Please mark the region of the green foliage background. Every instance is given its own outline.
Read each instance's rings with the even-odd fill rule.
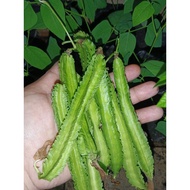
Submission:
[[[138,0],[124,0],[122,5],[113,2],[109,4],[104,0],[77,0],[79,1],[51,0],[46,1],[40,0],[33,0],[35,1],[24,0],[24,42],[25,76],[30,76],[31,74],[29,68],[33,67],[40,70],[46,70],[62,52],[66,44],[72,45],[72,37],[75,32],[79,30],[83,30],[90,35],[97,46],[102,46],[103,48],[114,43],[125,64],[125,65],[129,64],[131,59],[135,57],[135,62],[141,66],[141,76],[132,82],[133,84],[144,82],[147,78],[152,79],[157,82],[157,86],[166,86],[166,64],[165,59],[159,60],[152,58],[150,54],[163,46],[163,37],[166,33],[166,0],[146,0],[142,1]],[[31,38],[31,33],[38,29],[48,29],[50,32],[46,50],[43,50],[39,47],[30,44]],[[147,55],[141,58],[137,55],[138,43],[137,32],[144,32],[144,42],[148,48],[147,49]],[[166,135],[166,121],[164,117],[161,123],[157,126],[160,132]],[[166,109],[166,91],[156,105]],[[112,7],[108,12],[108,6]]]

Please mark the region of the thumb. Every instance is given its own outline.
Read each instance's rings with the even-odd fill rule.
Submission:
[[[59,75],[58,62],[56,62],[45,74],[36,81],[24,88],[29,92],[32,91],[32,92],[43,93],[47,94],[51,93],[52,90],[54,85],[59,81]]]
[[[58,62],[56,62],[41,78],[37,81],[39,86],[41,86],[41,87],[43,91],[43,92],[50,93],[52,89],[56,82],[57,83],[59,80],[59,75]]]

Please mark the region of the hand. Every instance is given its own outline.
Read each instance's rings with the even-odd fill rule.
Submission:
[[[37,150],[43,146],[44,142],[55,137],[57,132],[56,123],[55,125],[53,111],[51,105],[51,92],[54,85],[59,79],[58,64],[56,63],[52,68],[37,81],[25,87],[24,98],[24,127],[25,125],[24,134],[24,158],[25,176],[24,174],[25,189],[49,189],[55,187],[68,181],[71,177],[68,167],[65,167],[64,171],[56,178],[49,182],[45,180],[39,180],[36,172],[33,167],[33,163],[34,161],[33,157]],[[130,90],[131,95],[131,99],[134,104],[152,97],[158,93],[158,88],[154,87],[155,83],[150,81],[132,88]],[[136,110],[141,123],[145,123],[160,119],[163,114],[163,110],[155,106],[152,106]],[[140,74],[140,70],[139,66],[135,65],[130,65],[126,67],[126,75],[128,80],[130,81],[136,78]],[[110,74],[113,81],[113,73]]]

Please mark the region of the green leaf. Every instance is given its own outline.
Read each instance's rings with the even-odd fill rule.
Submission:
[[[107,42],[111,35],[112,29],[112,28],[108,21],[106,20],[101,21],[92,31],[92,34],[95,39],[96,43],[97,42],[100,40],[102,40],[102,43],[105,44]]]
[[[125,66],[128,62],[128,60],[132,54],[136,46],[136,37],[131,33],[128,32],[120,34],[119,41],[119,46],[118,50],[119,52],[123,57],[125,64]]]
[[[82,19],[80,15],[79,17],[80,13],[74,8],[71,8],[71,12],[72,10],[71,14],[78,24],[80,27],[82,24]]]
[[[63,23],[59,21],[57,17],[47,5],[42,4],[41,7],[40,11],[41,13],[42,18],[44,22],[44,23],[48,29],[58,37],[64,41],[65,39],[65,31],[62,25]]]
[[[58,56],[60,53],[61,48],[58,46],[56,39],[50,36],[48,45],[47,50],[48,53],[52,61],[56,56]]]
[[[49,57],[44,51],[37,47],[33,46],[25,46],[24,49],[24,58],[30,65],[34,67],[42,70],[43,69],[51,63],[51,59]]]
[[[142,64],[141,65],[145,67],[155,76],[157,76],[160,72],[160,71],[165,63],[161,61],[153,60],[149,60],[151,61],[148,61]]]
[[[77,3],[80,9],[83,9],[83,1],[82,0],[78,0]]]
[[[63,4],[61,0],[49,0],[50,5],[51,5],[56,13],[61,19],[64,24],[65,22],[65,10]]]
[[[128,13],[132,11],[133,9],[134,0],[125,0],[124,5],[124,13]]]
[[[86,11],[86,14],[89,19],[93,18],[92,19],[93,22],[95,15],[96,8],[97,9],[102,9],[106,7],[107,5],[107,4],[106,0],[78,0],[77,3],[80,9],[83,9],[83,4],[84,2],[84,6],[85,10],[82,11]],[[89,9],[90,8],[92,9]]]
[[[149,70],[143,67],[141,69],[141,75],[143,78],[146,77],[155,77]]]
[[[120,11],[115,11],[109,14],[108,17],[109,20],[111,24],[115,27],[119,21],[123,14],[123,10],[118,10]]]
[[[160,121],[157,123],[157,127],[155,129],[161,133],[165,136],[166,136],[166,122],[164,121]]]
[[[67,23],[66,21],[66,27],[69,33],[74,33],[74,32],[79,26],[75,19],[74,19],[72,15],[67,15],[66,18]]]
[[[94,0],[94,5],[95,5],[97,9],[102,9],[106,7],[107,5],[107,4],[106,0]]]
[[[138,78],[135,78],[135,79],[130,82],[130,83],[137,84],[142,83],[142,80]]]
[[[157,104],[157,106],[162,108],[166,108],[166,92],[165,92],[160,99]]]
[[[119,10],[121,11],[116,11],[112,13],[108,16],[108,18],[110,22],[115,28],[115,29],[121,33],[122,33],[132,28],[132,18],[130,13],[126,13],[125,15],[123,10]]]
[[[45,25],[40,12],[38,12],[39,13],[36,13],[37,17],[37,21],[36,24],[30,29],[46,29],[47,28],[46,25]]]
[[[160,74],[159,79],[157,83],[156,82],[156,86],[161,86],[166,85],[166,71],[161,75]]]
[[[32,7],[30,3],[26,1],[24,1],[24,31],[28,30],[34,26],[36,24],[37,20],[37,16]]]
[[[149,1],[143,1],[137,5],[134,9],[133,15],[132,16],[133,26],[136,26],[150,18],[154,13],[154,9],[152,5]]]
[[[96,6],[94,2],[94,0],[83,0],[84,2],[85,10],[84,10],[86,14],[87,18],[88,18],[92,21],[94,21],[95,16]]]
[[[160,27],[160,21],[159,23],[158,19],[154,19],[154,23],[152,22],[148,25],[145,37],[145,43],[149,46],[157,47],[161,47],[162,45],[162,32],[159,33],[159,35],[155,34],[155,32],[156,29],[157,32]],[[156,40],[154,44],[153,45],[154,40]],[[155,27],[155,31],[154,29],[154,25]]]
[[[166,5],[166,0],[153,0],[152,3],[153,6],[155,11],[154,14],[157,15],[161,12]]]
[[[161,78],[164,74],[166,77],[166,63],[164,62],[163,66],[161,68],[156,77],[159,78]]]

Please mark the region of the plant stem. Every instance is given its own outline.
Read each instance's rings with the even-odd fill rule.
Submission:
[[[26,46],[28,46],[30,35],[30,30],[28,30],[27,33],[27,38],[28,38]]]
[[[87,21],[87,18],[85,10],[84,2],[82,1],[83,15],[82,15],[86,24],[87,27],[90,34],[92,34],[92,32]]]
[[[38,4],[39,5],[41,3],[37,2],[32,2],[28,1],[27,3],[32,4],[30,5],[34,4]]]
[[[130,30],[131,34],[133,32],[135,32],[142,29],[147,28],[147,26],[143,26],[136,29],[132,30]]]
[[[117,40],[116,43],[117,41],[116,50],[115,52],[118,53],[119,51],[118,52],[119,46],[119,38],[115,39]]]
[[[117,38],[113,40],[116,40],[117,43],[115,52],[111,53],[107,59],[106,58],[106,63],[116,54],[120,52],[118,51],[119,45],[119,38]]]
[[[159,28],[158,32],[155,33],[155,38],[150,49],[148,53],[149,56],[154,46],[154,44],[155,44],[158,37],[160,33],[161,32],[162,32],[166,25],[166,23],[161,27]]]
[[[166,27],[166,23],[165,23],[158,32],[160,32],[161,29],[161,31]]]
[[[87,17],[85,16],[83,16],[84,19],[87,27],[90,34],[92,34],[92,32],[87,21]]]
[[[89,32],[91,35],[91,30],[86,20],[86,15],[84,14],[78,14],[72,11],[66,9],[66,13],[69,14],[67,13],[76,14],[74,15],[79,16],[83,18],[85,22]],[[84,10],[84,6],[82,2],[82,4]]]
[[[156,26],[155,25],[153,15],[151,18],[152,20],[153,28],[155,36],[155,37],[152,44],[150,49],[148,53],[149,56],[153,48],[155,43],[156,43],[158,36],[158,34],[156,30]],[[147,58],[146,59],[142,62],[146,62]]]
[[[45,4],[47,7],[48,5],[48,7],[56,17],[57,19],[58,20],[65,31],[69,39],[72,44],[74,49],[76,49],[76,48],[75,44],[67,30],[63,23],[59,17],[53,9],[48,2],[43,0],[39,0],[39,2]]]
[[[115,52],[110,55],[109,56],[106,60],[106,64],[115,54]],[[116,51],[117,53],[117,50]]]
[[[133,54],[136,59],[139,64],[140,62],[140,61],[137,56],[135,52],[133,52]]]
[[[105,44],[111,43],[117,40],[115,38],[110,40]]]
[[[81,17],[83,17],[83,15],[70,10],[66,9],[65,10],[65,11],[68,15],[68,13]]]

